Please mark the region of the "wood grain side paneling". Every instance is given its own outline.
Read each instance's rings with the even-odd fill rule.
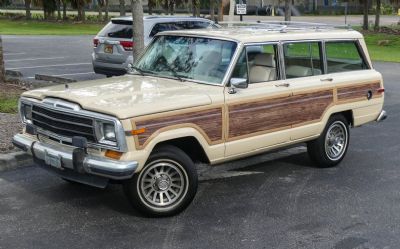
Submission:
[[[146,119],[142,120],[134,121],[137,130],[143,128],[147,129],[144,133],[137,135],[138,139],[139,146],[143,146],[148,141],[150,137],[158,131],[167,129],[169,127],[175,128],[180,127],[192,127],[199,130],[205,137],[210,144],[216,143],[222,141],[223,137],[222,121],[222,107],[203,110],[188,112],[170,115],[167,115],[159,117],[150,117]]]
[[[381,97],[382,95],[383,94],[377,92],[377,91],[381,86],[380,82],[374,82],[376,83],[371,83],[359,85],[346,86],[342,87],[338,87],[337,91],[338,101],[339,102],[347,102],[361,100],[367,100],[367,94],[370,90],[373,94],[373,98]]]
[[[279,130],[290,128],[294,125],[321,119],[322,116],[325,111],[333,102],[333,89],[315,92],[298,94],[296,95],[262,100],[246,103],[229,105],[229,129],[228,138],[230,139],[264,131]]]

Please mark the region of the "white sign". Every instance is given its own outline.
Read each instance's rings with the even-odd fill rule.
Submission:
[[[236,4],[236,8],[238,16],[239,15],[246,15],[247,11],[247,5],[245,4]]]

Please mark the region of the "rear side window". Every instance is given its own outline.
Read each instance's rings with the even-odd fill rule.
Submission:
[[[194,21],[182,21],[180,22],[158,23],[154,25],[153,29],[150,33],[150,37],[152,37],[158,33],[161,32],[166,31],[188,29],[202,29],[210,27],[212,25],[208,22]]]
[[[360,51],[359,47],[355,41],[334,41],[330,42],[326,42],[325,46],[327,61],[327,69],[328,73],[344,72],[349,71],[368,69],[369,68],[365,60]]]
[[[310,76],[317,75],[321,75],[323,71],[323,66],[321,54],[321,43],[317,42],[300,42],[298,43],[286,43],[283,45],[284,53],[285,68],[286,78],[294,78]]]
[[[99,36],[103,37],[120,38],[128,39],[132,39],[133,35],[132,28],[132,24],[119,24],[111,22],[111,23],[108,24],[100,31]]]

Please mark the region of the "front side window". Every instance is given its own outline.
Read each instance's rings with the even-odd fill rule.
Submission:
[[[273,81],[279,79],[278,66],[277,68],[278,62],[278,57],[277,46],[272,44],[267,44],[265,45],[257,45],[247,46],[246,49],[248,62],[249,74],[249,79],[250,83],[255,83]]]
[[[321,75],[323,71],[323,66],[321,54],[321,43],[317,42],[298,42],[294,43],[285,43],[283,46],[284,53],[285,71],[286,77],[287,79],[317,75]]]
[[[213,84],[221,84],[235,52],[237,45],[235,42],[206,38],[178,36],[166,36],[158,36],[150,45],[144,54],[137,63],[136,67],[144,73],[165,77],[170,77],[198,81]]]
[[[363,57],[360,52],[357,45],[355,41],[330,41],[325,43],[325,47],[327,60],[327,69],[328,73],[344,72],[349,71],[368,69],[369,68]]]

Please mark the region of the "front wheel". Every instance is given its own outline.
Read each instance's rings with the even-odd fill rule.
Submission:
[[[147,215],[152,216],[168,216],[177,214],[187,207],[191,202],[196,194],[198,182],[196,169],[193,162],[183,151],[176,147],[172,146],[164,146],[159,148],[151,154],[143,169],[131,179],[124,182],[124,189],[127,197],[130,201],[133,207]]]
[[[331,167],[335,166],[340,163],[346,154],[349,142],[350,129],[349,128],[349,123],[345,117],[340,114],[338,114],[331,116],[323,132],[320,137],[314,140],[307,143],[308,153],[312,161],[316,163],[320,167]]]

